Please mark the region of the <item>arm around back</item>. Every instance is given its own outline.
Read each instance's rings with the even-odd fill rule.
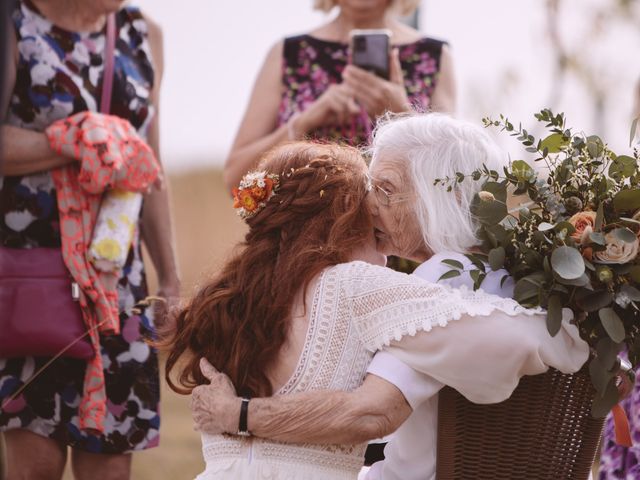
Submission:
[[[362,386],[352,392],[327,391],[307,392],[298,394],[252,400],[249,407],[249,427],[254,435],[294,443],[344,444],[359,443],[384,436],[395,431],[410,414],[412,410],[400,391],[394,385],[374,375],[368,375]]]
[[[250,401],[248,413],[248,428],[255,436],[293,443],[347,444],[358,443],[383,436],[397,429],[411,412],[411,408],[397,387],[374,375],[368,375],[361,387],[351,392],[333,391],[315,391],[263,398],[255,398]],[[192,393],[191,409],[196,429],[208,434],[237,433],[241,400],[236,396],[234,388],[227,376],[216,371],[204,358],[201,362],[202,372],[212,383],[196,387]]]

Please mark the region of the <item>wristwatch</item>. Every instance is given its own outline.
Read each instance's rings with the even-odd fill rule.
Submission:
[[[237,435],[247,437],[252,436],[248,429],[248,407],[250,399],[248,398],[242,398],[239,420],[239,425]]]

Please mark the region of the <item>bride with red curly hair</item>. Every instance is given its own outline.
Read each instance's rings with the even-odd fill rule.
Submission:
[[[514,301],[480,292],[456,290],[382,267],[385,258],[376,252],[373,226],[366,198],[369,187],[364,160],[354,148],[299,142],[278,147],[265,156],[256,171],[245,176],[234,193],[236,209],[250,227],[239,252],[192,300],[179,314],[171,332],[161,342],[168,351],[166,377],[173,390],[187,394],[209,382],[199,368],[202,357],[227,376],[242,396],[232,435],[202,434],[206,470],[197,477],[201,480],[239,478],[302,479],[356,479],[363,460],[367,439],[383,434],[383,424],[373,420],[355,444],[337,435],[334,445],[285,443],[251,436],[248,427],[249,398],[325,390],[354,391],[361,386],[374,352],[404,337],[412,340],[418,331],[436,339],[449,320],[488,316],[508,325],[511,319],[540,313],[521,309]],[[387,417],[407,415],[402,408],[384,412]],[[381,383],[367,381],[368,388],[382,388]],[[345,416],[344,433],[354,428]],[[309,422],[317,421],[310,412]],[[177,385],[171,378],[177,373]]]
[[[244,176],[239,189],[234,189],[235,206],[250,228],[239,254],[226,265],[209,284],[200,290],[188,306],[178,315],[167,361],[166,379],[176,392],[189,393],[192,388],[207,382],[200,371],[199,361],[202,356],[230,376],[242,394],[249,396],[268,396],[285,383],[301,353],[308,321],[307,315],[320,274],[327,267],[359,259],[384,265],[385,258],[376,252],[372,221],[364,202],[367,191],[366,166],[356,148],[294,142],[274,150],[263,159],[258,171]],[[187,361],[179,370],[179,387],[169,375],[177,366],[178,358],[185,356]],[[268,194],[263,199],[261,190]]]

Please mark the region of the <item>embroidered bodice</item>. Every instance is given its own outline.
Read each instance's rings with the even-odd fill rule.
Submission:
[[[487,314],[497,309],[513,315],[523,310],[515,302],[479,292],[455,290],[439,285],[427,283],[419,278],[361,262],[350,262],[326,269],[323,273],[314,293],[312,307],[309,311],[309,326],[303,350],[294,373],[288,382],[276,394],[281,395],[317,390],[337,390],[350,391],[361,385],[374,351],[394,339],[439,325],[443,326],[464,314]],[[204,434],[203,439],[203,453],[208,467],[199,479],[229,478],[257,470],[270,472],[266,478],[343,479],[355,479],[363,462],[365,444],[353,445],[336,445],[286,444],[263,439]]]

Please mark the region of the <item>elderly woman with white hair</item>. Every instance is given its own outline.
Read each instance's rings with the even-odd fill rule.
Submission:
[[[427,324],[420,320],[419,303],[408,305],[399,300],[404,290],[390,286],[380,277],[370,277],[367,294],[358,294],[349,319],[367,346],[378,347],[362,386],[352,391],[310,391],[244,401],[237,397],[229,379],[203,360],[200,367],[212,384],[197,387],[193,392],[192,408],[197,428],[209,434],[238,432],[238,419],[244,409],[247,430],[256,437],[301,444],[347,444],[377,438],[399,429],[385,448],[386,459],[360,475],[370,479],[435,479],[438,391],[449,384],[472,401],[480,403],[501,402],[510,396],[523,375],[540,374],[550,366],[567,373],[577,371],[587,359],[589,350],[567,318],[560,333],[552,338],[547,332],[544,315],[519,315],[506,317],[481,307],[470,315],[458,315],[453,308],[444,313],[439,322]],[[500,171],[506,157],[481,128],[438,113],[397,117],[378,126],[371,147],[369,206],[372,212],[378,253],[398,255],[423,262],[412,276],[386,270],[389,278],[410,278],[435,283],[450,268],[441,263],[444,258],[456,259],[468,268],[469,260],[463,255],[477,249],[476,225],[469,206],[481,187],[480,181],[457,184],[451,192],[434,184],[435,179],[475,170],[483,166]],[[500,284],[504,271],[488,271],[482,287],[492,298],[511,297],[512,283]],[[449,295],[470,295],[471,280],[465,275],[449,281]],[[377,320],[356,321],[363,308],[375,311]],[[376,291],[387,291],[388,297],[375,297]],[[433,298],[424,298],[422,305],[429,305]],[[369,338],[379,336],[382,340],[370,342]],[[366,279],[357,280],[363,289]]]

